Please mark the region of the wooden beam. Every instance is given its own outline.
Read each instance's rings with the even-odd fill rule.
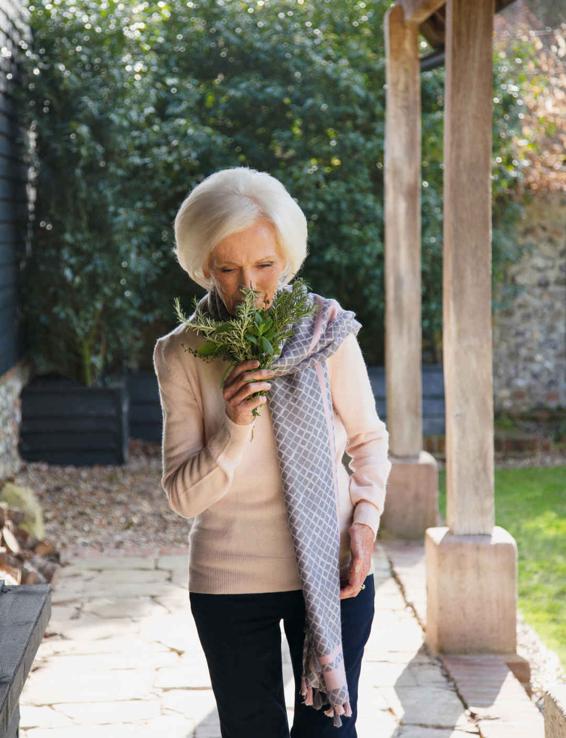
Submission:
[[[397,0],[397,4],[402,5],[404,12],[405,22],[420,24],[441,7],[445,4],[446,0]]]
[[[443,320],[443,354],[446,413],[447,526],[456,534],[491,534],[494,524],[494,490],[491,261],[491,158],[492,136],[492,56],[494,12],[494,0],[448,0],[447,14],[444,147]]]
[[[418,26],[405,23],[402,6],[394,5],[387,10],[384,21],[386,58],[386,103],[384,181],[385,222],[385,358],[388,426],[391,454],[397,458],[416,459],[422,448],[421,327],[421,278],[420,245],[421,217],[420,213],[421,161],[420,141],[421,135],[420,80],[418,49]]]

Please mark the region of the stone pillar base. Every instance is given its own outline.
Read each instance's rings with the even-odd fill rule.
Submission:
[[[409,539],[422,539],[427,528],[438,525],[439,521],[438,502],[438,466],[435,458],[428,452],[422,450],[415,460],[397,459],[391,455],[392,468],[387,483],[387,493],[379,527],[396,538]]]
[[[566,684],[556,684],[551,685],[545,692],[544,697],[544,714],[545,738],[563,738],[566,734]]]
[[[491,535],[455,535],[446,527],[433,527],[426,531],[425,540],[427,606],[426,631],[426,643],[434,653],[493,653],[509,655],[516,652],[517,568],[517,547],[514,538],[503,528],[494,525]]]
[[[510,670],[522,685],[529,696],[532,697],[531,670],[530,662],[525,658],[515,653],[510,654],[502,654],[503,659]]]

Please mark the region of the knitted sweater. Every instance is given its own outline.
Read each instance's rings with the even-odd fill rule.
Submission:
[[[154,367],[158,380],[163,419],[161,484],[171,508],[182,517],[193,520],[189,535],[189,591],[204,593],[250,593],[288,591],[302,588],[288,520],[268,400],[259,410],[261,415],[248,424],[237,424],[226,413],[220,381],[229,363],[218,358],[206,362],[185,350],[182,344],[197,348],[203,338],[179,326],[156,341],[153,354]],[[388,458],[388,434],[385,424],[378,416],[365,362],[356,336],[350,333],[327,360],[334,412],[334,426],[338,483],[337,504],[340,539],[340,575],[346,578],[351,557],[348,528],[355,521],[368,525],[377,536],[391,464]],[[350,457],[349,472],[343,462],[344,452]]]

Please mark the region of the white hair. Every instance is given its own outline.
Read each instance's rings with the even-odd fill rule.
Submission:
[[[204,277],[203,268],[216,244],[229,235],[249,227],[260,218],[265,218],[273,224],[278,245],[285,260],[285,268],[280,280],[282,285],[288,283],[299,270],[307,255],[307,222],[303,211],[281,182],[270,174],[246,167],[234,167],[215,172],[207,177],[194,188],[181,204],[174,221],[176,259],[192,280],[207,290],[212,289],[213,281]]]

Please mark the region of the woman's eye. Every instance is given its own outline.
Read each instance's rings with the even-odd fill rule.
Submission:
[[[272,264],[274,263],[270,263],[268,264],[264,264],[260,265],[260,268],[268,268],[274,265]],[[232,269],[224,268],[222,268],[221,271],[222,272],[226,273],[234,271]]]

